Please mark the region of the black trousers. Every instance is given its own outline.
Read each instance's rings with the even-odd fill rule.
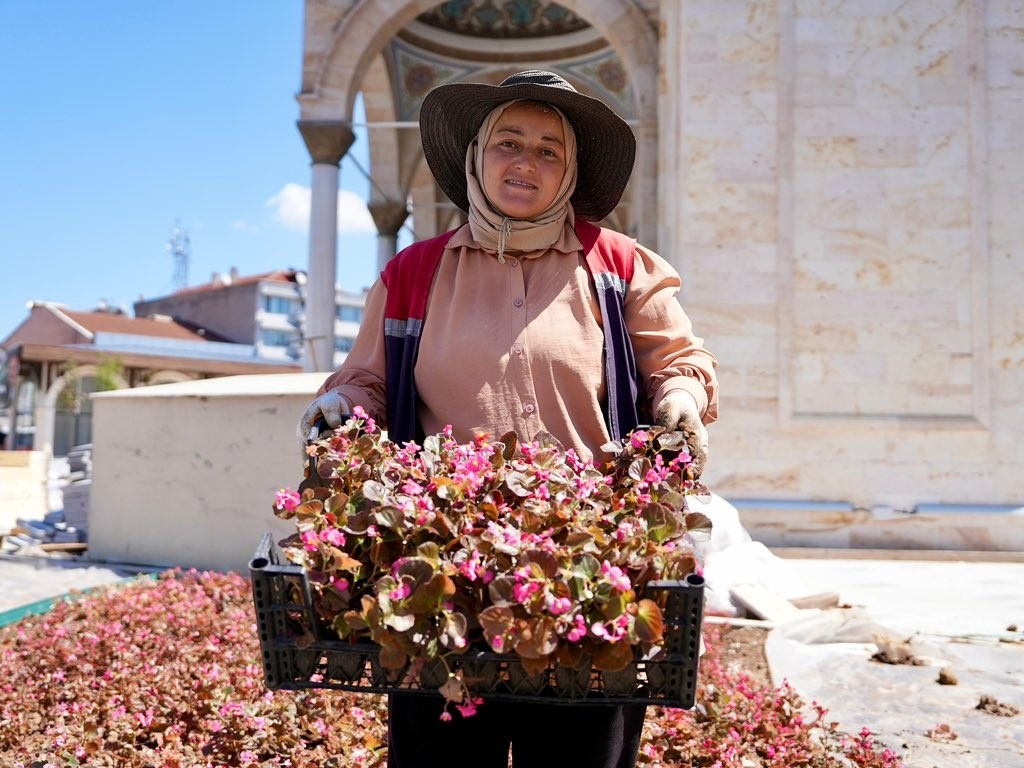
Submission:
[[[601,706],[520,702],[485,702],[472,717],[464,718],[452,707],[452,721],[440,721],[444,703],[442,698],[398,694],[389,696],[388,768],[507,768],[510,745],[514,768],[631,768],[635,767],[646,705]]]

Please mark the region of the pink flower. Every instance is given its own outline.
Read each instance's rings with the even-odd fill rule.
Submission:
[[[450,722],[453,718],[452,714],[448,710],[444,710],[441,714],[439,719],[444,722]]]
[[[601,565],[601,572],[612,584],[615,589],[620,592],[625,592],[631,589],[632,585],[629,579],[618,566],[612,566],[607,561],[603,561]]]
[[[292,511],[297,507],[301,500],[300,495],[295,491],[288,488],[279,489],[275,494],[275,509],[282,510]]]
[[[478,706],[483,704],[483,699],[479,698],[473,698],[462,704],[455,704],[456,708],[465,719],[476,714]]]
[[[343,532],[335,528],[331,528],[320,532],[319,538],[336,547],[344,546],[346,539]]]
[[[408,583],[403,583],[389,592],[390,600],[398,601],[404,599],[410,595],[412,590]]]
[[[301,534],[301,539],[303,543],[305,550],[310,553],[316,553],[319,549],[319,540],[317,534],[313,531],[306,531]]]
[[[566,597],[551,598],[548,609],[551,614],[557,616],[568,612],[572,607],[572,601]]]
[[[587,630],[585,621],[581,615],[577,614],[575,617],[575,622],[573,627],[567,632],[566,637],[570,642],[578,642],[586,636]]]
[[[643,430],[635,430],[630,437],[630,443],[633,448],[637,449],[641,449],[645,448],[649,437],[647,432]]]

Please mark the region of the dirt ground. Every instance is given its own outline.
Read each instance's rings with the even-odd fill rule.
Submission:
[[[756,681],[769,686],[773,685],[770,676],[764,645],[769,630],[759,627],[721,625],[723,643],[722,650],[724,662],[731,667],[744,670]]]

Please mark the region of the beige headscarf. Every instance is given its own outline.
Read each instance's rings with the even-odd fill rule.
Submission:
[[[566,170],[555,198],[550,206],[532,219],[510,219],[496,209],[487,198],[476,171],[483,166],[484,151],[496,123],[504,111],[517,101],[509,101],[493,109],[483,122],[476,137],[468,146],[466,157],[466,171],[469,205],[469,224],[473,237],[485,251],[497,253],[498,261],[504,263],[504,253],[527,253],[545,249],[559,240],[566,222],[573,226],[574,216],[570,200],[575,189],[577,174],[576,140],[573,128],[561,111],[551,107],[559,116],[562,122],[566,159]]]

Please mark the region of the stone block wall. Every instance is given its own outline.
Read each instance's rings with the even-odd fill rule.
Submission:
[[[923,503],[1009,504],[1024,499],[1024,409],[1021,382],[1024,371],[1024,217],[1019,216],[1024,194],[1024,2],[973,0],[691,0],[679,6],[682,61],[665,90],[679,93],[682,209],[672,257],[685,277],[684,303],[722,365],[722,420],[713,427],[709,482],[727,498],[842,500],[862,509],[883,503],[908,509]]]

